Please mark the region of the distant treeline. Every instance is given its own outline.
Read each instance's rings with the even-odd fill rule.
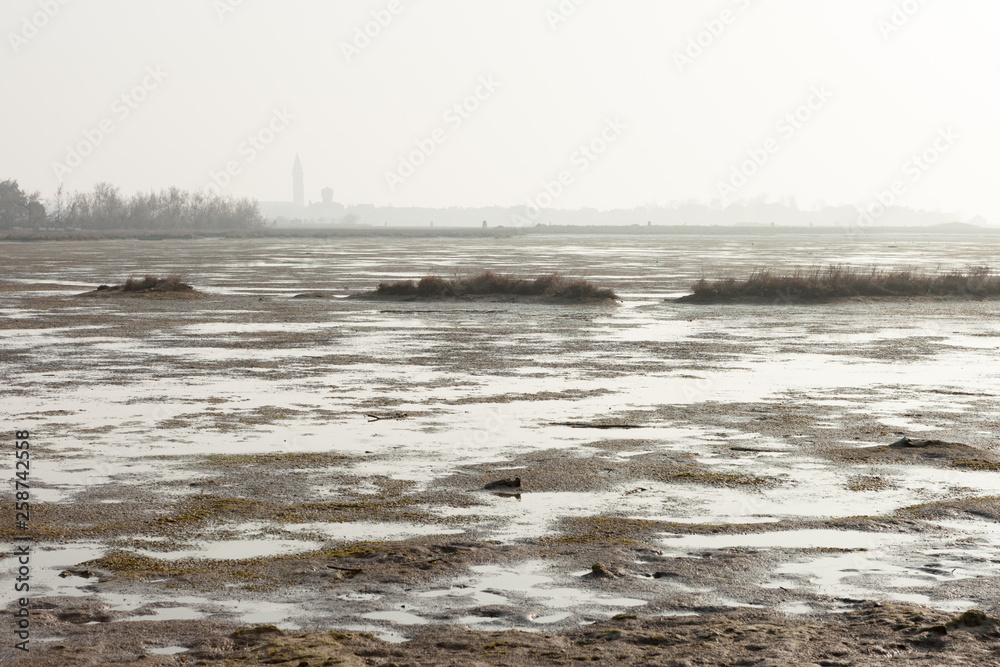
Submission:
[[[60,187],[53,199],[46,204],[40,200],[40,192],[25,193],[14,179],[0,182],[0,230],[18,229],[149,230],[166,231],[248,229],[263,227],[265,222],[256,201],[247,198],[239,199],[200,192],[188,192],[175,187],[156,192],[140,193],[129,196],[121,194],[120,188],[101,182],[88,192],[67,193]]]

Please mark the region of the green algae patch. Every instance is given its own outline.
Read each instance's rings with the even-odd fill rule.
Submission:
[[[231,638],[236,639],[246,637],[259,637],[263,635],[270,634],[284,635],[286,633],[273,625],[264,625],[251,628],[243,628],[232,633]]]
[[[191,575],[199,570],[198,561],[191,560],[183,561],[168,561],[140,555],[128,552],[112,552],[106,556],[86,562],[80,565],[98,569],[111,573],[114,579],[135,580],[144,580],[159,577],[181,577]]]
[[[661,522],[662,531],[678,534],[696,535],[741,534],[776,532],[799,529],[802,525],[786,522],[748,523],[727,523],[723,524],[695,523]]]
[[[186,507],[178,513],[159,518],[157,523],[161,525],[204,523],[211,521],[217,521],[223,518],[258,518],[267,504],[259,501],[242,498],[221,497],[206,495],[193,497],[182,504]]]
[[[958,469],[982,471],[1000,471],[1000,463],[982,459],[959,459],[950,462],[951,467]]]
[[[177,510],[156,520],[155,527],[172,534],[185,526],[199,526],[236,521],[257,521],[289,524],[314,522],[341,523],[372,520],[389,522],[400,521],[423,523],[441,523],[445,521],[429,513],[413,509],[426,504],[421,499],[406,497],[392,497],[385,493],[349,501],[313,502],[285,505],[247,498],[206,495],[193,496],[181,502]]]
[[[1000,623],[997,619],[989,616],[979,610],[971,609],[958,616],[944,624],[947,629],[953,631],[959,630],[979,634],[986,634],[997,636]]]
[[[845,486],[849,490],[858,492],[877,491],[881,491],[896,488],[898,486],[880,476],[864,475],[859,475],[850,478]]]
[[[189,558],[177,560],[158,559],[126,551],[115,551],[103,557],[80,564],[78,568],[91,568],[110,575],[107,579],[122,581],[146,581],[165,578],[184,579],[184,583],[193,587],[211,589],[238,582],[246,589],[266,591],[295,583],[294,571],[300,571],[305,563],[346,559],[372,558],[382,551],[392,548],[393,543],[364,542],[334,549],[246,559],[209,559]],[[354,568],[358,574],[361,568]]]
[[[265,466],[271,468],[293,469],[306,468],[322,468],[345,463],[357,459],[349,456],[327,453],[280,453],[276,454],[248,454],[226,455],[210,455],[203,458],[206,466],[223,468],[253,466]]]
[[[549,538],[543,538],[542,542],[548,542],[554,544],[591,544],[600,543],[605,544],[636,545],[641,544],[642,539],[662,530],[662,523],[658,521],[612,517],[575,517],[561,520],[562,535]]]
[[[778,479],[771,477],[764,477],[750,474],[728,473],[719,473],[703,471],[685,471],[656,478],[657,481],[700,484],[712,486],[735,487],[772,487],[780,484]]]
[[[910,519],[935,520],[953,518],[976,518],[994,521],[1000,521],[1000,496],[979,497],[951,500],[920,504],[902,508],[896,511],[896,515]]]
[[[414,511],[410,508],[424,503],[414,498],[402,498],[389,500],[379,498],[368,501],[312,503],[305,503],[289,506],[278,511],[271,517],[274,521],[286,523],[300,523],[319,522],[342,523],[365,520],[394,521],[410,521],[422,523],[431,523],[439,520],[429,513]]]

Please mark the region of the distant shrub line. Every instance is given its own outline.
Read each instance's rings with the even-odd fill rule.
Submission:
[[[1000,277],[988,267],[975,267],[962,271],[955,270],[941,273],[919,273],[907,270],[862,269],[841,266],[798,271],[781,275],[769,269],[756,269],[747,279],[726,278],[710,281],[703,278],[693,285],[691,294],[678,300],[684,302],[707,303],[713,302],[774,300],[779,301],[812,301],[852,297],[962,296],[976,298],[1000,296]]]
[[[444,298],[455,297],[495,296],[540,297],[573,301],[604,300],[617,300],[618,296],[610,289],[597,287],[585,279],[568,279],[556,274],[529,279],[487,271],[471,277],[447,279],[436,276],[425,276],[418,281],[408,280],[380,283],[374,294],[384,297]]]
[[[176,187],[155,191],[126,195],[118,187],[105,183],[97,183],[90,192],[65,192],[61,186],[51,201],[43,205],[38,192],[25,193],[14,179],[0,181],[0,231],[8,231],[16,238],[37,239],[39,234],[55,232],[69,233],[118,232],[125,230],[151,230],[174,233],[195,230],[260,230],[267,224],[256,201],[246,198],[237,198],[199,191],[187,191]]]

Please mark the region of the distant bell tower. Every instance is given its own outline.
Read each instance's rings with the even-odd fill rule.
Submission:
[[[303,170],[298,154],[296,154],[295,161],[293,167],[293,203],[296,208],[304,208],[305,204]]]

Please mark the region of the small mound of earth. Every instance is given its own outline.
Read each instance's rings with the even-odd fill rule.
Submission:
[[[842,448],[834,450],[832,454],[835,458],[853,462],[902,463],[913,463],[947,465],[951,467],[981,470],[1000,470],[1000,457],[989,451],[958,443],[952,443],[939,440],[923,440],[904,437],[888,445],[859,448]]]
[[[326,299],[328,300],[337,298],[335,293],[323,291],[311,291],[294,295],[292,299]]]
[[[138,279],[131,277],[121,284],[115,285],[102,284],[94,290],[84,293],[78,296],[97,297],[123,297],[168,298],[183,299],[200,298],[204,295],[176,276],[160,277],[146,275],[143,279]]]
[[[986,497],[970,498],[937,502],[913,506],[901,509],[896,512],[897,516],[923,520],[970,519],[983,519],[994,522],[1000,522],[1000,496],[988,496]]]

